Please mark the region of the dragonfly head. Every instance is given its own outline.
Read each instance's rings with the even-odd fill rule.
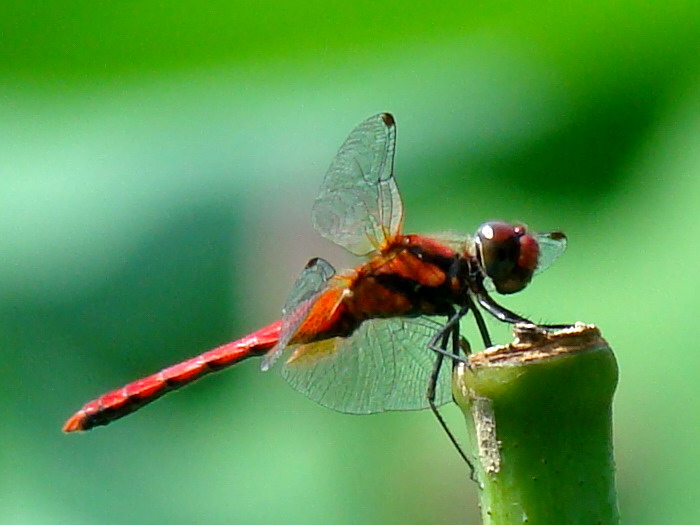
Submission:
[[[477,258],[486,276],[492,280],[497,291],[502,294],[509,294],[521,291],[530,281],[538,264],[539,247],[535,238],[527,232],[525,226],[496,221],[491,221],[481,225],[477,231],[475,238]]]

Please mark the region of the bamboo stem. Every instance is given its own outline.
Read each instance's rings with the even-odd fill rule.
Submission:
[[[477,470],[482,486],[480,498],[484,525],[506,525],[527,523],[531,525],[613,525],[619,522],[615,487],[612,439],[612,399],[619,375],[614,355],[595,326],[579,324],[553,333],[522,324],[515,327],[515,342],[505,346],[491,348],[471,356],[470,365],[457,367],[454,377],[455,399],[465,415],[472,439]]]

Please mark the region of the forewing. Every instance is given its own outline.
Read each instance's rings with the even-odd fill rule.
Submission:
[[[312,211],[313,225],[321,235],[357,255],[365,255],[384,246],[400,232],[403,215],[403,206],[393,173],[396,132],[395,122],[390,114],[385,113],[373,116],[364,121],[353,130],[342,145],[327,172]]]
[[[534,274],[538,274],[546,269],[565,251],[567,244],[567,240],[564,234],[558,231],[552,231],[554,232],[538,233],[535,236],[540,249],[538,264]]]
[[[264,356],[261,366],[262,370],[268,370],[274,363],[296,332],[298,328],[307,316],[317,298],[326,288],[328,282],[335,273],[334,269],[328,262],[321,258],[314,258],[309,261],[294,285],[283,308],[283,315],[279,343]]]
[[[426,395],[430,378],[437,356],[427,347],[431,339],[441,327],[439,323],[427,317],[413,319],[407,318],[375,319],[363,322],[349,338],[338,337],[297,347],[282,369],[282,374],[293,387],[321,405],[342,412],[356,414],[368,414],[386,411],[423,409],[429,407]],[[437,381],[436,404],[441,405],[451,401],[451,361],[445,358]]]

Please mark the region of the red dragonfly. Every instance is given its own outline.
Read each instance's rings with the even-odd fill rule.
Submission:
[[[344,413],[365,414],[387,411],[432,408],[445,427],[436,408],[452,400],[451,369],[466,346],[459,334],[461,317],[472,311],[486,347],[492,344],[478,305],[501,321],[533,323],[498,304],[488,295],[491,289],[505,295],[523,290],[534,275],[545,268],[565,250],[566,238],[561,232],[528,233],[524,226],[498,222],[483,223],[474,235],[452,234],[432,237],[402,233],[403,207],[393,170],[397,126],[392,115],[383,112],[364,121],[350,133],[329,168],[313,208],[313,225],[323,236],[368,260],[357,268],[336,274],[332,266],[322,258],[311,259],[298,279],[284,307],[283,318],[251,334],[114,390],[84,405],[63,426],[65,432],[85,430],[111,422],[211,372],[218,371],[253,356],[262,356],[262,370],[268,370],[283,353],[287,353],[281,372],[295,389],[322,405]]]

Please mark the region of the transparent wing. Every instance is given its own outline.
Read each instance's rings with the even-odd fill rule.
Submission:
[[[384,246],[400,232],[403,215],[403,206],[393,173],[393,167],[396,137],[395,121],[389,113],[383,113],[369,118],[357,126],[346,139],[328,169],[312,211],[313,225],[321,235],[357,255],[365,255]]]
[[[556,231],[551,232],[541,233],[534,234],[540,248],[538,264],[534,274],[538,274],[546,269],[565,251],[567,244],[566,236],[562,232]]]
[[[386,411],[423,409],[429,407],[426,396],[429,381],[436,359],[435,353],[428,348],[428,343],[442,325],[434,320],[423,317],[414,319],[410,318],[375,319],[363,322],[349,338],[338,337],[297,347],[282,369],[282,374],[293,387],[321,405],[341,412],[357,414],[368,414]],[[451,401],[451,361],[445,358],[439,376],[436,394],[436,404],[441,405]]]
[[[283,315],[280,338],[276,346],[267,353],[263,359],[261,366],[262,371],[268,370],[278,358],[310,311],[319,296],[326,288],[328,282],[335,273],[334,269],[328,262],[321,258],[314,258],[309,261],[294,285],[283,308]]]

